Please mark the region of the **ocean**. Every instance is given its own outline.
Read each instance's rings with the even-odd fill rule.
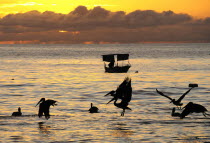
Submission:
[[[157,44],[149,43],[147,44],[92,44],[88,45],[80,44],[70,45],[60,44],[42,45],[36,44],[32,45],[28,44],[24,45],[0,45],[0,143],[13,142],[57,143],[64,142],[93,142],[100,143],[105,142],[136,143],[144,142],[153,143],[187,143],[191,142],[196,143],[210,142],[210,117],[205,117],[200,113],[194,113],[189,115],[183,119],[171,116],[172,107],[176,107],[168,99],[158,94],[156,89],[176,99],[178,98],[189,89],[188,84],[193,83],[198,84],[198,87],[193,88],[181,102],[185,105],[189,102],[193,102],[204,106],[210,111],[210,43],[185,43],[181,44],[175,43]],[[122,109],[115,107],[112,103],[106,104],[111,98],[111,96],[103,96],[111,90],[115,90],[127,75],[132,79],[132,84],[133,94],[129,106],[132,110],[126,110],[123,118],[121,115]],[[108,54],[115,54],[117,53],[123,54],[127,52],[130,56],[129,62],[132,66],[128,73],[104,73],[104,65],[101,55]],[[56,100],[58,105],[50,108],[51,117],[47,121],[44,117],[38,118],[38,107],[34,107],[41,98],[51,99]],[[92,114],[88,112],[91,103],[99,108],[99,113]],[[21,107],[23,116],[19,117],[11,117],[12,112],[17,111],[18,107]],[[182,111],[177,109],[177,113]]]

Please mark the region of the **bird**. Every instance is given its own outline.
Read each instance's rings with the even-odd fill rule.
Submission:
[[[50,118],[49,110],[51,105],[54,106],[58,104],[54,104],[58,101],[47,99],[49,100],[45,100],[45,98],[41,98],[41,99],[37,104],[35,107],[38,105],[39,105],[39,109],[38,114],[39,118],[43,116],[44,113],[45,118],[48,119]]]
[[[176,107],[172,108],[171,116],[176,117],[180,117],[180,113],[175,112],[176,109],[174,108]]]
[[[206,118],[206,115],[210,116],[210,114],[205,113],[208,111],[203,105],[202,107],[202,105],[191,102],[190,102],[184,107],[182,108],[184,109],[180,115],[181,120],[182,119],[186,117],[185,116],[189,115],[191,113],[203,113],[203,114]]]
[[[20,106],[18,109],[18,112],[14,112],[13,111],[12,116],[22,116],[21,110]]]
[[[97,107],[93,106],[93,103],[91,103],[91,108],[89,109],[89,113],[98,113],[98,109],[99,110]]]
[[[182,100],[185,96],[187,94],[191,91],[192,88],[195,88],[193,87],[191,88],[182,95],[178,100],[174,99],[173,99],[170,97],[161,92],[156,89],[157,93],[158,93],[163,96],[169,99],[170,100],[172,101],[169,103],[172,103],[177,106],[181,106],[180,107],[184,104],[180,102],[182,101]]]
[[[129,91],[132,92],[132,89],[130,83],[131,85],[131,79],[128,77],[127,76],[121,84],[120,84],[116,90],[116,91],[113,90],[108,93],[105,95],[104,96],[110,95],[114,97],[107,103],[108,104],[113,101],[117,99],[122,99],[124,94]]]
[[[124,115],[126,109],[130,110],[132,109],[128,107],[130,100],[131,102],[132,94],[131,79],[132,78],[126,77],[124,80],[119,86],[115,92],[112,91],[107,94],[111,93],[109,94],[114,97],[106,104],[108,104],[112,101],[114,101],[114,105],[119,108],[122,108],[123,110],[121,114],[121,116],[125,116]],[[121,102],[118,103],[118,101],[117,103],[118,99],[121,99]],[[105,97],[107,95],[106,93]]]

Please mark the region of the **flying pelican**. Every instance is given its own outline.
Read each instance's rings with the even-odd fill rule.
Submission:
[[[122,99],[125,93],[126,94],[130,91],[131,93],[128,94],[132,94],[131,80],[129,77],[126,77],[124,80],[119,86],[116,90],[116,91],[113,90],[106,94],[105,96],[110,95],[114,97],[106,104],[108,104],[113,101],[117,99]]]
[[[97,107],[93,106],[93,103],[91,103],[91,108],[89,110],[90,113],[98,113],[98,109],[99,110]]]
[[[18,109],[18,112],[14,112],[13,111],[12,116],[21,116],[22,115],[20,106]]]
[[[38,114],[39,118],[43,116],[44,113],[46,119],[49,119],[50,117],[49,111],[51,104],[53,106],[58,104],[54,104],[58,101],[52,100],[47,99],[49,100],[45,100],[45,98],[41,98],[41,99],[37,104],[35,107],[38,105],[39,105],[39,110]]]
[[[176,117],[180,117],[180,113],[175,112],[175,106],[172,110],[171,116]]]
[[[113,92],[111,91],[112,94],[110,95],[114,97],[107,103],[107,104],[114,100],[114,105],[119,108],[122,108],[123,109],[123,113],[122,111],[121,116],[125,116],[124,115],[126,109],[130,110],[132,109],[128,107],[128,105],[132,97],[132,93],[131,80],[129,77],[126,77],[124,80],[119,86],[116,91],[117,92]],[[118,98],[119,99],[121,99],[121,102],[117,103]]]
[[[172,103],[177,106],[181,106],[184,104],[180,102],[182,101],[182,100],[185,96],[187,94],[191,91],[192,88],[195,88],[193,87],[191,88],[187,91],[177,100],[173,99],[170,97],[161,92],[156,89],[157,93],[158,93],[163,96],[169,99],[170,100],[171,100],[170,104],[172,101]]]
[[[196,104],[192,102],[190,102],[184,107],[182,108],[184,109],[180,116],[181,119],[183,119],[183,118],[191,113],[203,113],[203,114],[206,118],[206,115],[210,116],[210,114],[204,113],[208,111],[205,107],[199,104]]]

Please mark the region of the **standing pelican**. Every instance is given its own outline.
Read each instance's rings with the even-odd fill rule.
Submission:
[[[169,99],[170,100],[171,100],[170,104],[172,101],[172,103],[177,106],[181,106],[184,104],[180,102],[182,101],[182,100],[185,96],[187,94],[191,91],[192,88],[195,88],[193,87],[191,88],[187,91],[177,100],[173,99],[170,97],[164,94],[156,89],[157,93],[158,93],[163,96]]]
[[[51,104],[53,106],[58,104],[54,104],[58,101],[52,100],[47,99],[49,100],[45,100],[45,98],[41,98],[41,99],[37,104],[35,107],[38,105],[39,105],[39,110],[38,114],[39,118],[43,116],[44,113],[46,119],[49,119],[50,117],[49,111]]]
[[[22,115],[20,106],[18,109],[18,112],[14,112],[13,111],[12,116],[21,116]]]
[[[112,94],[110,95],[114,97],[107,103],[107,104],[114,100],[114,105],[119,108],[122,108],[123,109],[123,113],[122,111],[121,116],[125,116],[124,115],[126,109],[132,110],[128,107],[128,105],[132,97],[132,94],[131,79],[128,77],[127,76],[117,89],[116,92],[113,92],[111,91]],[[118,98],[119,99],[121,99],[121,102],[117,103]]]
[[[91,108],[89,110],[90,113],[98,113],[98,109],[99,110],[97,107],[93,106],[93,103],[91,103]]]
[[[205,116],[210,114],[204,113],[208,111],[205,107],[199,104],[196,104],[192,102],[190,102],[184,107],[182,108],[184,109],[180,116],[181,119],[183,119],[183,118],[191,113],[203,113],[204,117]]]

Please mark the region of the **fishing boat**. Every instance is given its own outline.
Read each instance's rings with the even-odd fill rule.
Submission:
[[[109,54],[107,55],[102,55],[104,63],[105,72],[110,73],[127,73],[129,69],[131,66],[131,64],[129,62],[129,54]],[[125,61],[127,61],[126,65],[125,62]]]

